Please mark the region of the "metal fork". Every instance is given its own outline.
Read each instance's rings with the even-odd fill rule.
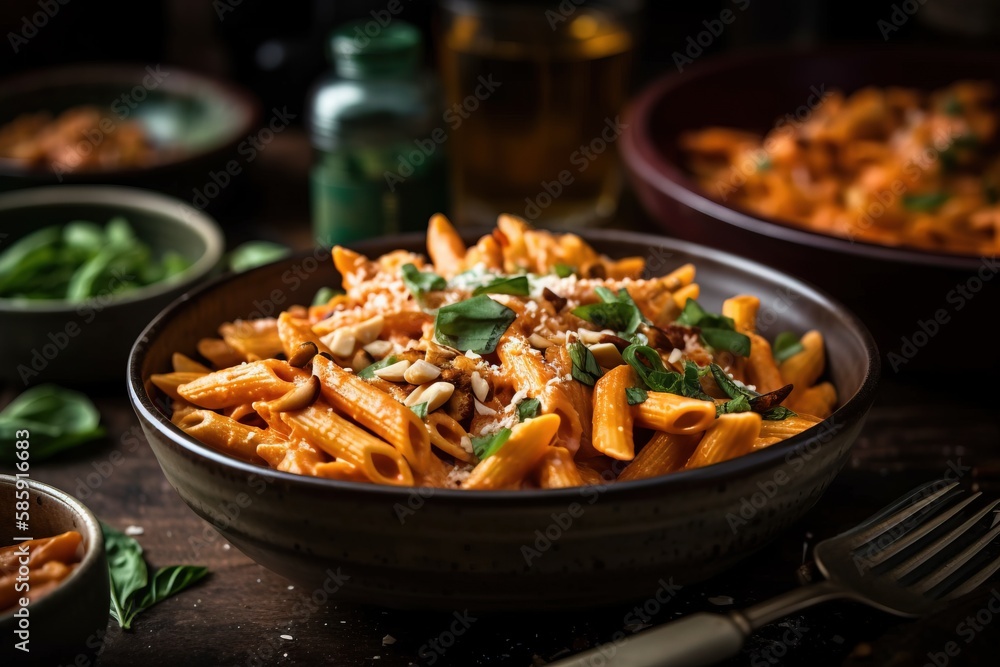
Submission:
[[[817,603],[835,599],[851,599],[903,617],[925,616],[943,603],[973,591],[1000,569],[1000,555],[990,560],[987,550],[1000,533],[1000,515],[987,519],[1000,505],[1000,499],[975,510],[982,493],[967,494],[957,483],[940,480],[922,486],[849,531],[816,545],[814,559],[825,581],[800,587],[767,601],[727,615],[699,613],[641,633],[613,645],[606,645],[549,665],[553,667],[691,667],[706,665],[737,655],[748,635],[765,625]]]

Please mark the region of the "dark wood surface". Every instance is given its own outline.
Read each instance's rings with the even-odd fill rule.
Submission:
[[[700,610],[723,611],[759,601],[795,586],[816,542],[844,530],[910,489],[958,467],[970,484],[1000,496],[1000,420],[995,406],[996,390],[961,375],[889,376],[882,382],[879,398],[847,467],[815,509],[785,535],[726,575],[682,590],[661,608],[637,614],[633,605],[578,610],[571,613],[480,615],[460,624],[453,615],[406,613],[367,608],[336,601],[312,610],[306,594],[248,559],[187,508],[166,481],[143,437],[121,386],[90,389],[110,434],[108,438],[52,461],[32,466],[32,476],[78,496],[104,521],[119,529],[141,526],[139,539],[152,566],[185,563],[207,565],[212,573],[203,583],[142,613],[128,633],[112,622],[99,663],[104,666],[325,664],[358,667],[425,665],[541,665],[594,645],[611,641],[617,632],[631,633]],[[1000,617],[969,641],[956,628],[963,618],[984,608],[987,592],[935,617],[907,622],[853,603],[830,603],[799,614],[759,631],[730,665],[923,665],[953,640],[962,651],[947,661],[951,665],[995,664],[1000,640]],[[282,216],[281,206],[264,206],[248,218],[253,224],[229,226],[230,240],[263,235],[275,240],[282,237],[265,220]],[[293,245],[308,243],[307,226],[292,227]],[[15,393],[9,386],[0,392],[0,405]],[[285,174],[281,151],[275,148],[273,159]],[[293,149],[290,163],[302,166]],[[293,171],[287,182],[300,183]]]

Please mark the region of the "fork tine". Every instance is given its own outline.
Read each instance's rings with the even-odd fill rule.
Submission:
[[[1000,556],[969,578],[963,583],[948,593],[944,599],[949,600],[954,599],[971,592],[976,589],[980,585],[988,580],[995,573],[1000,569]]]
[[[940,483],[944,480],[939,480],[922,487],[900,502],[872,518],[868,522],[878,522],[854,535],[851,540],[851,548],[857,548],[869,542],[917,513],[942,499],[958,486],[958,482],[951,482],[936,492],[915,502],[910,502],[915,498],[919,498],[929,489]]]
[[[965,533],[1000,504],[1000,499],[986,506],[959,526],[942,536],[913,556],[892,570],[892,576],[897,579],[904,577],[937,555],[944,549]]]
[[[866,558],[868,567],[874,567],[892,558],[931,532],[944,525],[983,494],[981,492],[977,492],[945,512],[924,523],[919,527],[879,551],[871,557]]]
[[[916,590],[922,593],[926,593],[949,577],[986,547],[1000,534],[1000,526],[997,526],[975,542],[964,549],[959,555],[943,564],[933,575],[922,580],[915,586]]]

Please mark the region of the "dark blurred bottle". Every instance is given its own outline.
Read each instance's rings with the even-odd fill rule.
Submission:
[[[311,182],[313,228],[318,242],[327,245],[401,232],[424,230],[432,213],[447,211],[445,147],[448,127],[442,123],[441,92],[433,76],[420,70],[423,43],[418,29],[396,18],[384,26],[374,21],[349,23],[332,32],[329,42],[335,72],[319,80],[310,95],[308,120],[314,154]]]

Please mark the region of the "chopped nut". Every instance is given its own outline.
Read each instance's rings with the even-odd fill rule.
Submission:
[[[485,405],[479,401],[475,399],[474,404],[476,413],[480,415],[496,415],[497,411]]]
[[[354,326],[354,336],[361,345],[366,345],[376,340],[381,333],[384,327],[384,317],[381,315],[377,315]]]
[[[418,360],[410,365],[404,372],[404,379],[409,383],[418,385],[426,383],[437,378],[441,373],[441,369],[434,365],[424,360]]]
[[[578,330],[578,334],[580,341],[587,345],[591,345],[600,343],[604,332],[597,332],[581,328]]]
[[[372,371],[378,377],[393,382],[401,382],[405,380],[404,376],[405,372],[410,366],[410,362],[406,360],[402,360],[380,369]]]
[[[348,327],[343,327],[332,332],[321,339],[328,347],[333,355],[340,357],[347,357],[351,356],[354,350],[356,340],[353,331]]]
[[[544,349],[549,347],[553,344],[549,340],[537,333],[532,333],[528,340],[529,344],[533,347],[540,349]]]
[[[406,399],[405,404],[409,407],[423,403],[427,403],[427,410],[430,412],[439,408],[447,402],[455,391],[455,386],[447,382],[434,382],[434,383],[422,385],[413,391]]]
[[[600,366],[604,368],[613,368],[624,363],[623,357],[617,347],[611,343],[601,343],[589,346],[589,349]]]
[[[471,385],[473,392],[478,400],[482,402],[485,402],[488,396],[490,388],[488,382],[484,379],[482,377],[478,371],[474,371],[471,376]]]
[[[363,349],[374,358],[380,359],[390,354],[393,349],[393,342],[382,340],[375,340],[363,346]]]

